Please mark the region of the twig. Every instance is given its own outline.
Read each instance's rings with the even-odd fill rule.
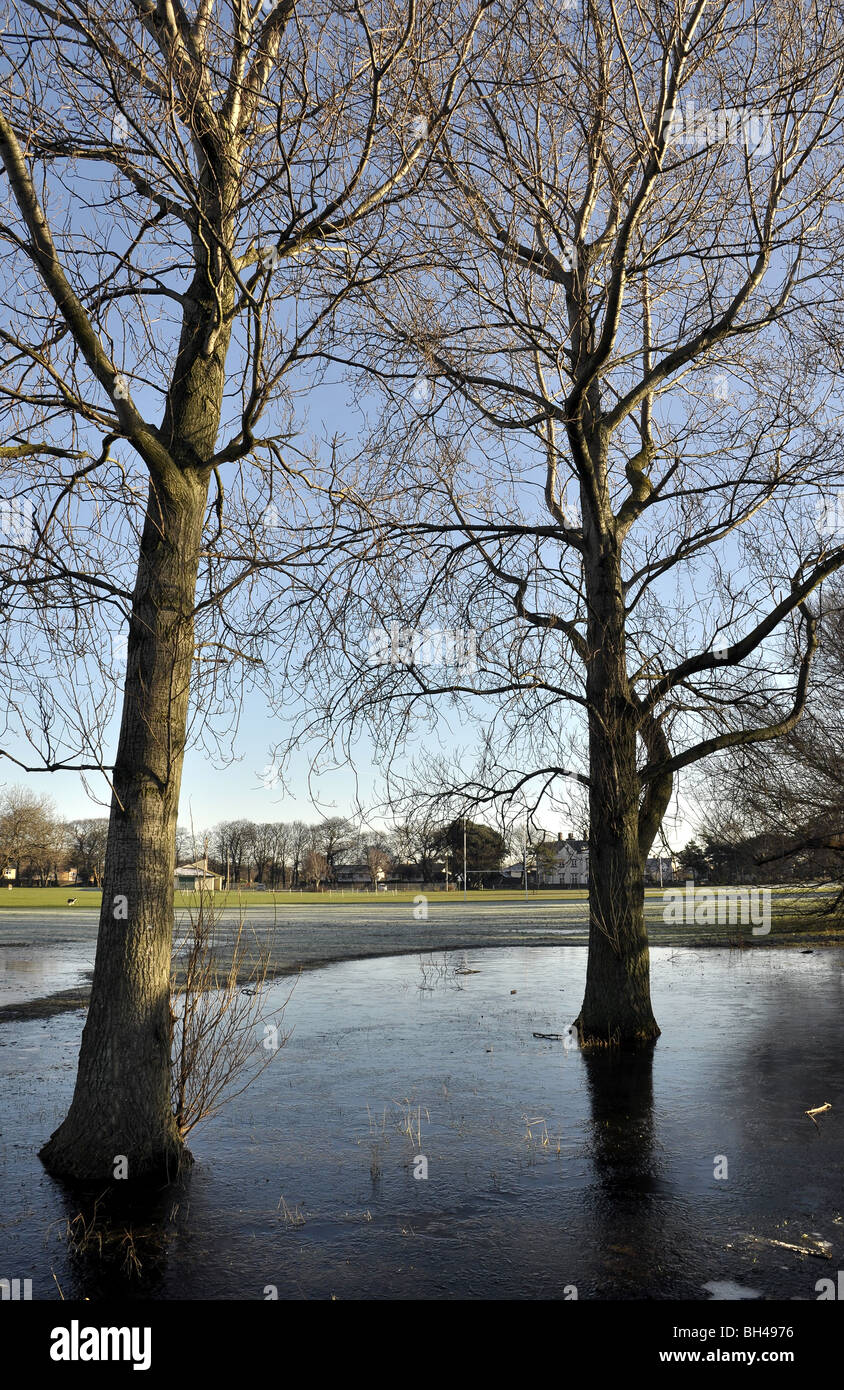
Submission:
[[[804,1113],[811,1119],[817,1130],[819,1130],[819,1126],[814,1116],[824,1113],[832,1109],[831,1103],[827,1102],[822,1105],[811,1109],[807,1109]]]
[[[832,1258],[831,1250],[826,1250],[819,1248],[802,1247],[798,1245],[774,1239],[755,1236],[747,1236],[749,1241],[787,1249],[804,1255],[808,1255],[828,1260]]]

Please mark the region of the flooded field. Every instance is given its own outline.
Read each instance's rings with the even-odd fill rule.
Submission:
[[[92,1210],[43,1173],[35,1152],[61,1118],[71,1095],[83,1013],[0,1020],[0,1277],[32,1278],[34,1298],[124,1297],[165,1299],[554,1298],[604,1299],[735,1298],[815,1300],[817,1280],[834,1275],[844,1257],[841,1055],[844,1048],[844,951],[689,951],[658,947],[652,952],[654,1008],[663,1033],[651,1058],[590,1057],[534,1033],[562,1033],[581,1004],[586,954],[580,945],[478,948],[339,962],[301,975],[283,1017],[293,1035],[254,1084],[190,1139],[197,1164],[184,1181],[117,1215],[103,1255],[95,1240],[79,1251],[68,1240],[68,1223]],[[68,935],[55,959],[84,971],[84,942]],[[7,987],[21,994],[27,969],[10,969],[17,947],[4,945]],[[266,1016],[291,990],[289,979],[273,984]],[[804,1111],[828,1102],[833,1108],[813,1122]]]
[[[342,960],[498,946],[586,946],[588,939],[588,910],[585,896],[578,899],[515,898],[508,902],[471,901],[432,902],[424,921],[414,914],[413,901],[333,905],[262,904],[253,897],[241,907],[215,908],[215,942],[223,959],[242,919],[247,927],[243,939],[254,944],[253,954],[271,942],[271,974],[294,973]],[[5,907],[0,912],[0,1021],[78,1008],[86,999],[95,952],[99,907],[81,900],[77,907],[48,910]],[[749,914],[747,920],[688,924],[665,920],[665,902],[659,889],[646,893],[645,910],[650,940],[656,946],[746,946],[764,950],[774,947],[778,939],[778,918],[818,908],[829,900],[830,890],[822,886],[808,894],[780,888],[773,891],[774,926],[770,935],[756,935]],[[811,927],[800,930],[800,945],[815,946],[843,941],[840,933],[817,917]],[[177,913],[177,936],[189,913],[181,908]]]

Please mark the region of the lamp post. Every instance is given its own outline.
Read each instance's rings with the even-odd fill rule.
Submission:
[[[464,902],[467,901],[467,843],[466,818],[464,814],[463,821],[463,876]]]

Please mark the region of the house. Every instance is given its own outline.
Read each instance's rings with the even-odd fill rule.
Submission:
[[[570,833],[566,838],[560,831],[556,841],[545,841],[533,847],[532,856],[536,857],[536,866],[528,864],[528,887],[585,887],[588,883],[588,841],[575,839]],[[524,883],[524,862],[521,858],[501,869],[502,878],[510,882]]]
[[[427,875],[423,872],[423,866],[414,862],[393,862],[386,871],[386,885],[403,890],[443,889],[447,883],[450,888],[454,887],[454,872],[450,865],[448,880],[446,880],[446,860],[430,859],[424,866],[428,871]]]
[[[576,839],[571,833],[566,837],[560,832],[556,841],[547,841],[536,847],[538,864],[537,876],[540,886],[587,887],[589,875],[589,845],[587,839]],[[665,885],[677,881],[682,874],[678,861],[671,854],[647,858],[644,875],[645,884]],[[513,878],[523,878],[523,868],[520,862],[503,871]],[[533,877],[532,870],[528,879]]]
[[[388,869],[386,875],[386,882],[388,886],[407,890],[421,890],[424,882],[420,867],[416,864],[394,862]],[[440,878],[442,875],[442,866],[439,866]]]
[[[198,891],[203,888],[212,891],[222,890],[223,884],[222,877],[209,871],[203,863],[194,863],[177,866],[174,875],[174,886],[177,891]]]
[[[570,833],[566,838],[560,831],[556,842],[546,842],[542,848],[543,852],[540,856],[539,880],[544,886],[576,887],[584,887],[588,886],[589,858],[588,840],[577,839]]]
[[[330,876],[332,881],[337,887],[358,886],[371,886],[372,878],[368,864],[356,863],[358,864],[335,864]],[[383,878],[383,871],[379,876]]]

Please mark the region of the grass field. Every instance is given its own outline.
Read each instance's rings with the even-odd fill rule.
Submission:
[[[233,888],[228,892],[214,892],[214,905],[220,907],[290,905],[347,905],[413,903],[419,890],[378,892],[366,891],[330,891],[318,892],[292,891],[263,892],[254,890],[240,892]],[[98,890],[68,887],[56,888],[38,888],[16,887],[9,891],[0,889],[0,911],[5,908],[25,908],[66,907],[68,898],[76,897],[76,908],[99,908],[102,893]],[[469,902],[483,901],[516,904],[525,900],[523,890],[470,890],[467,896]],[[529,901],[586,901],[586,889],[544,889],[529,891]],[[462,890],[446,892],[439,890],[425,894],[429,902],[463,902]],[[199,894],[194,892],[176,892],[175,898],[176,907],[186,907],[197,903]]]
[[[239,891],[232,889],[213,894],[214,908],[294,907],[303,905],[387,907],[414,903],[418,890],[377,892],[368,891],[276,892]],[[775,885],[772,890],[772,914],[779,929],[804,931],[810,922],[824,931],[833,925],[811,909],[824,904],[833,890],[831,885],[799,885]],[[101,891],[88,889],[15,887],[0,891],[0,914],[5,909],[61,909],[71,912],[83,909],[100,909]],[[514,890],[470,890],[467,897],[468,904],[495,903],[516,908],[525,902],[524,889]],[[528,901],[533,904],[586,903],[586,889],[550,889],[529,890]],[[428,892],[425,896],[429,904],[462,905],[464,900],[462,889],[447,893],[441,890]],[[175,907],[183,909],[197,905],[199,896],[196,892],[176,892]],[[646,901],[651,915],[663,893],[659,887],[646,888]],[[69,908],[67,899],[76,897],[76,904]]]

